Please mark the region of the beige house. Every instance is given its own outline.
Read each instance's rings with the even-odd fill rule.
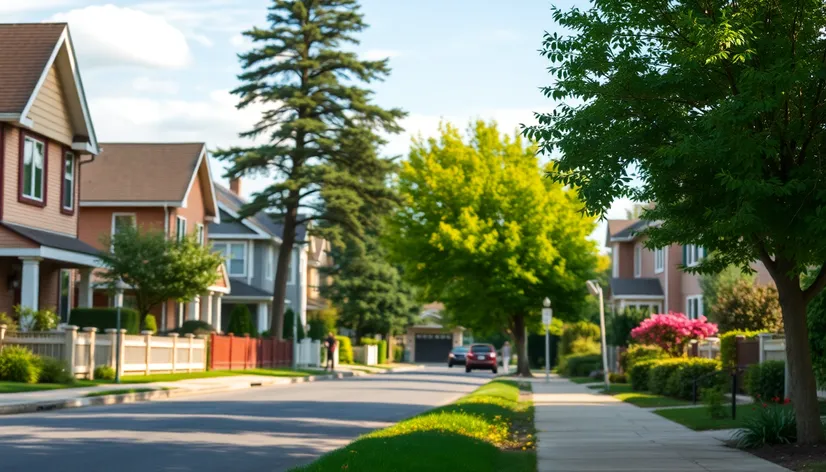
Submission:
[[[405,348],[410,362],[447,362],[448,356],[452,348],[463,344],[463,338],[464,328],[460,327],[449,328],[442,325],[442,314],[444,310],[444,304],[436,302],[424,306],[418,323],[408,327],[405,337]]]

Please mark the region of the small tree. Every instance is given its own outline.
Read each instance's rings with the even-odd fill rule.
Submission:
[[[607,319],[607,336],[609,344],[615,346],[629,346],[631,339],[631,331],[649,316],[647,311],[638,309],[633,307],[629,307]]]
[[[192,237],[180,240],[168,238],[162,231],[149,230],[145,231],[130,227],[120,227],[114,236],[105,236],[102,241],[106,247],[111,247],[111,251],[100,253],[99,257],[105,269],[101,276],[111,290],[115,289],[120,281],[132,287],[135,293],[136,309],[142,314],[150,313],[155,307],[168,300],[173,299],[180,302],[186,302],[205,292],[208,287],[214,283],[217,276],[216,270],[223,261],[222,256],[201,245]]]
[[[776,288],[772,286],[757,286],[747,280],[740,280],[731,285],[722,287],[712,304],[711,319],[716,322],[721,332],[736,330],[778,332],[783,330],[782,315]]]
[[[670,355],[675,357],[683,355],[686,347],[691,340],[698,339],[703,339],[717,333],[717,325],[707,322],[705,317],[701,316],[697,319],[690,319],[681,313],[657,314],[643,321],[638,327],[632,330],[631,335],[635,340],[643,344],[657,345]]]
[[[238,336],[242,336],[246,334],[253,336],[257,334],[254,329],[252,323],[250,311],[246,305],[241,304],[235,306],[232,311],[230,316],[230,320],[228,328],[228,332]]]

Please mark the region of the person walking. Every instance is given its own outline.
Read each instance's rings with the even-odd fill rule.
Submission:
[[[503,372],[507,375],[509,372],[509,363],[511,359],[511,347],[508,341],[505,341],[502,348],[502,360]]]
[[[334,359],[334,355],[337,341],[333,333],[334,332],[329,332],[326,338],[324,343],[327,350],[327,361],[325,365],[325,372],[329,366],[331,371],[334,371],[335,366]]]

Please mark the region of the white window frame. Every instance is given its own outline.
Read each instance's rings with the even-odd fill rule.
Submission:
[[[642,274],[642,247],[639,243],[634,246],[634,278],[640,278]]]
[[[205,244],[205,228],[203,224],[199,223],[197,224],[196,225],[196,235],[198,243],[202,246],[206,245]]]
[[[296,272],[298,263],[296,260],[298,255],[296,250],[293,250],[291,255],[290,260],[288,267],[288,280],[287,285],[296,285]]]
[[[661,303],[658,301],[650,302],[636,301],[634,302],[628,302],[624,304],[623,308],[634,308],[639,310],[645,307],[649,307],[649,308],[653,306],[654,308],[651,314],[661,314]]]
[[[222,241],[220,242],[213,242],[212,248],[217,250],[220,246],[224,246],[223,254],[226,262],[227,272],[230,277],[242,278],[247,276],[249,268],[248,245],[246,241]],[[234,245],[243,247],[243,253],[244,269],[243,273],[232,273],[232,264],[230,263],[232,251],[230,247]]]
[[[619,277],[620,245],[617,243],[613,245],[612,252],[612,277],[617,278]]]
[[[74,210],[75,202],[75,178],[77,163],[74,153],[68,151],[64,153],[63,166],[63,185],[62,189],[64,193],[61,195],[62,209],[71,211]],[[65,191],[67,187],[70,188],[68,206],[65,200]],[[71,163],[71,175],[67,171],[67,167],[70,161]]]
[[[177,241],[182,241],[186,236],[186,225],[187,221],[185,217],[180,216],[176,216],[176,237]]]
[[[133,222],[133,227],[137,227],[137,222],[136,213],[122,212],[112,212],[111,231],[110,235],[114,238],[116,229],[116,224],[115,224],[117,217],[131,217]]]
[[[695,244],[686,245],[686,258],[685,265],[688,267],[692,267],[698,265],[702,258],[701,254],[703,250],[703,246],[693,245]]]
[[[46,148],[47,144],[45,141],[34,138],[30,136],[24,136],[24,147],[23,151],[24,155],[21,158],[20,163],[24,168],[22,171],[25,177],[25,161],[26,143],[31,143],[32,157],[31,163],[32,167],[31,178],[31,194],[26,194],[25,184],[21,190],[21,195],[26,198],[39,202],[44,202],[45,182],[46,178],[45,171],[46,163],[45,163],[47,152]],[[35,189],[37,184],[36,179],[34,152],[38,144],[42,145],[43,152],[41,156],[41,164],[40,168],[41,172],[41,179],[39,183],[40,193],[40,197],[39,198],[35,196]]]
[[[701,316],[704,316],[703,295],[693,295],[686,297],[686,316],[690,319],[697,319]],[[692,309],[692,304],[696,301],[696,311]]]
[[[266,262],[265,269],[266,267],[266,279],[271,281],[274,280],[275,271],[274,270],[274,257],[275,257],[273,248],[271,245],[266,248],[265,254]]]
[[[655,248],[654,251],[654,272],[657,274],[664,272],[665,264],[665,248]]]

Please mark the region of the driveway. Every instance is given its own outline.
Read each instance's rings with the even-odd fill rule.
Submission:
[[[170,471],[281,471],[311,461],[325,452],[343,446],[361,435],[453,400],[473,390],[491,378],[491,373],[475,372],[467,375],[463,369],[430,366],[422,371],[284,386],[263,387],[246,390],[145,403],[0,417],[0,468],[3,472],[32,471],[88,472],[103,471],[125,472]]]

